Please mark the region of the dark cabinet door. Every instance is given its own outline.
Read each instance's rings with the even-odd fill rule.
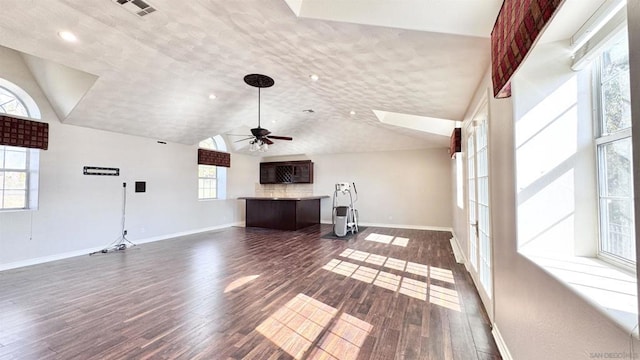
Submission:
[[[313,183],[313,163],[310,161],[294,161],[290,162],[272,162],[260,163],[260,184],[280,184],[303,183]]]
[[[276,166],[268,164],[262,164],[261,162],[260,167],[260,183],[263,184],[272,184],[276,183]]]
[[[297,164],[293,166],[293,183],[312,183],[312,166],[311,162],[306,164]]]

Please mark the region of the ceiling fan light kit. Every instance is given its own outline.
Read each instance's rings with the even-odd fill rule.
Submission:
[[[253,152],[257,151],[264,152],[268,150],[268,145],[274,144],[273,139],[291,141],[293,137],[271,135],[270,131],[261,127],[260,110],[260,89],[265,88],[272,87],[275,83],[271,77],[260,74],[249,74],[244,77],[245,84],[258,88],[258,127],[251,129],[251,135],[247,135],[247,138],[236,141],[236,142],[249,140],[249,150]]]

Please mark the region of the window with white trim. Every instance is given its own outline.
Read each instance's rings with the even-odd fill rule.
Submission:
[[[626,29],[615,35],[599,57],[594,72],[594,89],[597,108],[596,142],[597,156],[600,236],[598,249],[600,258],[629,266],[635,266],[635,248],[633,186],[631,128],[631,111],[628,36]]]
[[[226,178],[227,170],[225,167],[221,167],[209,165],[198,165],[198,199],[201,200],[222,199],[226,199]],[[226,145],[221,135],[217,135],[203,140],[199,144],[199,148],[218,151],[227,151]]]
[[[198,165],[198,199],[202,200],[209,199],[217,199],[217,167],[210,165]],[[213,138],[207,138],[199,143],[199,148],[211,150],[217,150],[217,147]]]
[[[11,210],[32,209],[37,207],[37,200],[39,157],[40,150],[0,145],[0,210]],[[32,99],[20,88],[4,79],[0,79],[0,113],[16,116],[29,118],[35,116],[39,117],[40,113]],[[24,95],[19,97],[18,93]],[[8,88],[16,90],[15,92]]]

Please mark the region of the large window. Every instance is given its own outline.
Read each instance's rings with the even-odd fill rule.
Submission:
[[[0,210],[15,210],[33,208],[37,207],[37,190],[38,178],[37,174],[38,166],[39,150],[0,145]],[[39,111],[30,97],[15,85],[1,79],[0,85],[8,85],[0,87],[0,113],[23,117],[39,116]],[[18,97],[17,92],[23,93],[25,98]],[[32,112],[25,103],[31,104]],[[13,92],[8,87],[18,91]]]
[[[0,209],[22,209],[27,208],[28,203],[29,175],[29,149],[4,146],[0,146]]]
[[[596,142],[597,147],[600,232],[599,253],[601,257],[628,265],[635,265],[635,245],[632,166],[631,121],[628,37],[626,29],[616,37],[600,56],[595,72],[597,101],[599,111]]]
[[[209,165],[198,165],[198,199],[204,200],[207,199],[217,199],[217,167]],[[200,148],[211,150],[217,150],[217,146],[213,138],[207,138],[199,143]]]
[[[227,168],[207,165],[198,165],[198,200],[222,199],[226,199],[226,190]],[[199,148],[200,148],[225,152],[227,149],[225,142],[221,135],[217,135],[199,142]]]

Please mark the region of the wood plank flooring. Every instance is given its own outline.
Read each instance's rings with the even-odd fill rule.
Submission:
[[[318,225],[294,232],[249,228],[234,228],[141,245],[117,253],[89,255],[34,266],[0,272],[0,359],[421,359],[501,359],[491,335],[487,319],[475,288],[463,265],[456,264],[449,243],[450,233],[369,227],[349,241],[321,239],[331,228],[326,225]]]

